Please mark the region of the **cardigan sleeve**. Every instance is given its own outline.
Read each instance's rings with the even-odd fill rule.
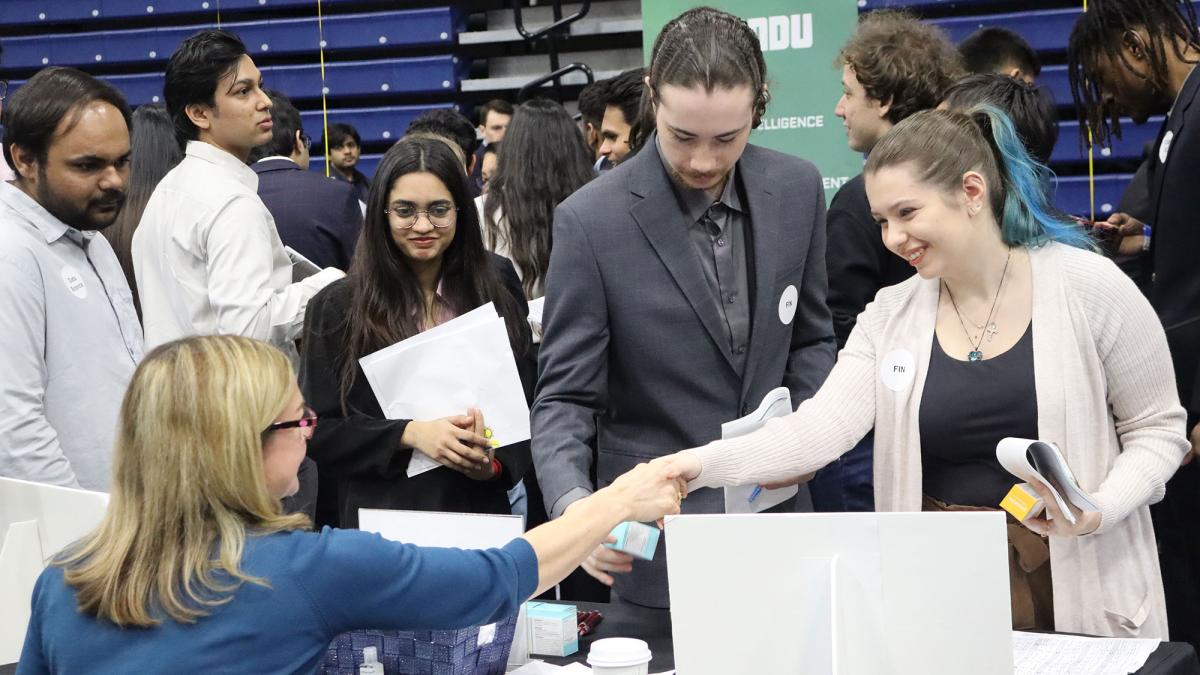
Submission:
[[[318,415],[319,422],[308,446],[308,454],[318,465],[320,472],[343,479],[365,474],[386,479],[402,475],[411,460],[412,449],[401,445],[400,441],[409,420],[394,420],[362,412],[351,405],[343,412],[340,390],[341,367],[348,355],[344,322],[349,292],[342,281],[319,293],[309,304],[301,346],[300,386],[307,403]],[[365,377],[360,368],[357,372],[357,391]]]
[[[324,529],[320,534],[306,534],[303,547],[296,547],[290,569],[320,614],[331,636],[354,629],[451,629],[488,624],[517,613],[520,606],[537,589],[538,563],[534,548],[523,538],[514,539],[502,548],[482,550],[422,547],[386,540],[376,534],[350,530]]]
[[[874,380],[876,368],[875,341],[871,333],[884,323],[886,315],[879,302],[873,302],[866,310],[853,330],[829,376],[813,397],[802,403],[793,414],[770,420],[758,431],[738,438],[714,441],[705,446],[687,451],[697,456],[702,464],[701,472],[688,488],[757,484],[791,479],[820,469],[851,449],[873,427],[875,414]]]
[[[1073,275],[1074,280],[1086,279],[1086,287],[1077,289],[1076,297],[1084,299],[1097,349],[1102,362],[1116,432],[1120,441],[1121,452],[1106,477],[1093,495],[1100,507],[1102,518],[1097,533],[1104,532],[1139,507],[1159,501],[1164,497],[1166,483],[1176,470],[1190,445],[1185,432],[1186,413],[1180,404],[1174,382],[1172,362],[1163,329],[1151,306],[1127,277],[1108,261],[1100,260],[1101,265],[1088,275]]]

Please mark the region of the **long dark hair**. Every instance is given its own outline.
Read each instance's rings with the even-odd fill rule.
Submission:
[[[684,12],[664,26],[655,41],[647,74],[649,87],[642,92],[641,113],[631,129],[630,145],[633,150],[640,149],[655,127],[652,103],[659,93],[659,88],[665,84],[688,88],[700,85],[708,92],[718,87],[729,88],[747,85],[755,95],[752,129],[759,126],[770,99],[765,62],[757,35],[745,20],[723,11],[708,7],[698,7]]]
[[[554,208],[595,176],[591,160],[592,154],[570,114],[558,103],[544,99],[535,99],[522,104],[517,108],[505,134],[503,151],[499,154],[496,176],[491,179],[484,210],[487,247],[494,250],[499,242],[506,242],[510,253],[521,273],[525,291],[528,296],[546,276],[552,244],[552,228]],[[501,209],[507,232],[501,229],[497,220],[497,211]]]
[[[455,236],[441,257],[441,295],[459,315],[492,301],[505,321],[513,351],[519,357],[528,350],[531,339],[527,318],[519,313],[517,300],[507,289],[483,244],[477,215],[463,165],[444,141],[416,136],[400,140],[383,156],[370,186],[363,229],[348,273],[351,295],[347,335],[349,356],[343,365],[340,385],[343,408],[355,379],[358,358],[420,333],[426,322],[426,308],[419,282],[408,258],[394,243],[386,211],[391,188],[404,174],[430,172],[447,187],[458,210]]]
[[[101,231],[113,247],[134,297],[135,307],[140,318],[141,311],[131,254],[132,239],[151,195],[163,177],[183,159],[184,154],[177,141],[174,125],[164,103],[140,105],[132,115],[130,174],[125,202],[113,225]]]
[[[1097,77],[1098,58],[1105,56],[1110,64],[1125,67],[1126,61],[1122,48],[1130,31],[1143,27],[1147,34],[1146,50],[1150,84],[1161,93],[1168,89],[1168,67],[1166,49],[1170,48],[1180,60],[1185,60],[1184,46],[1200,47],[1200,33],[1197,28],[1197,15],[1192,0],[1094,0],[1077,20],[1068,43],[1068,74],[1073,97],[1081,122],[1080,132],[1084,135],[1091,129],[1097,143],[1106,144],[1111,136],[1120,137],[1119,110],[1105,106]]]

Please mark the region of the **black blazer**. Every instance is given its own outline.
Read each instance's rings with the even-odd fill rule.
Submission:
[[[250,165],[259,177],[258,193],[274,220],[281,240],[320,267],[334,267],[344,270],[348,269],[363,222],[363,213],[353,187],[304,170],[287,158],[269,158]]]
[[[1189,424],[1194,424],[1200,416],[1200,275],[1200,226],[1197,222],[1200,205],[1196,190],[1200,169],[1200,70],[1194,70],[1187,79],[1155,145],[1151,159],[1150,194],[1153,207],[1150,223],[1153,229],[1150,268],[1152,275],[1150,298],[1163,324],[1172,350],[1181,402],[1188,410]]]
[[[844,347],[859,315],[882,288],[899,283],[915,273],[915,269],[902,259],[887,249],[883,243],[880,228],[871,215],[863,175],[859,174],[843,185],[834,196],[827,213],[828,240],[826,256],[829,282],[828,305],[831,311],[839,350]]]
[[[309,301],[301,345],[300,386],[308,405],[317,413],[320,421],[308,446],[308,454],[318,465],[320,482],[317,523],[357,528],[359,508],[373,508],[499,514],[512,513],[506,493],[524,476],[531,463],[528,441],[499,448],[495,453],[503,468],[502,475],[490,481],[476,481],[448,468],[429,471],[409,479],[405,473],[413,450],[399,442],[409,420],[387,420],[360,366],[356,368],[357,375],[348,398],[349,415],[343,414],[340,396],[340,375],[346,358],[359,358],[347,352],[347,318],[351,296],[349,281],[344,278],[329,285]],[[518,278],[508,259],[491,256],[507,288],[517,300],[520,317],[505,317],[506,321],[525,321],[529,310]],[[533,370],[528,354],[517,354],[517,362],[526,390]]]

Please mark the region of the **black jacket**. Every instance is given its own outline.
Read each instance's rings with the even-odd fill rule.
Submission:
[[[303,170],[287,158],[270,158],[250,165],[259,177],[258,193],[273,218],[282,242],[321,267],[334,267],[344,270],[348,269],[363,222],[363,214],[354,189],[347,183],[334,181],[316,173]]]
[[[307,452],[318,465],[320,481],[317,524],[358,527],[358,508],[374,508],[495,514],[511,514],[506,492],[524,476],[531,463],[528,441],[500,448],[495,453],[503,468],[502,475],[490,481],[476,481],[450,469],[439,468],[410,478],[405,474],[413,451],[399,442],[409,420],[387,420],[360,366],[347,402],[350,414],[344,416],[340,398],[340,376],[345,359],[358,356],[347,353],[347,319],[351,296],[349,281],[344,279],[329,285],[309,301],[302,341],[300,385],[308,405],[318,414],[319,422]],[[507,259],[492,256],[507,287],[517,300],[520,317],[504,317],[509,321],[525,321],[528,310],[518,277]],[[516,361],[527,391],[533,368],[528,354],[519,354]]]
[[[1148,267],[1151,274],[1150,299],[1164,326],[1172,352],[1181,402],[1188,411],[1189,424],[1195,424],[1200,415],[1200,259],[1200,194],[1196,191],[1200,180],[1200,70],[1194,70],[1187,79],[1157,141],[1151,158],[1150,183],[1152,245]]]
[[[859,174],[842,186],[833,198],[827,214],[828,239],[826,256],[829,284],[827,303],[833,316],[833,324],[839,350],[844,347],[859,315],[880,289],[896,284],[910,277],[916,271],[909,264],[886,248],[883,243],[879,226],[871,216],[863,175]]]

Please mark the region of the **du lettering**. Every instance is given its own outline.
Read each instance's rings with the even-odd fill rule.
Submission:
[[[748,24],[757,34],[763,51],[776,51],[790,49],[805,49],[813,47],[812,13],[781,15],[748,19]]]

